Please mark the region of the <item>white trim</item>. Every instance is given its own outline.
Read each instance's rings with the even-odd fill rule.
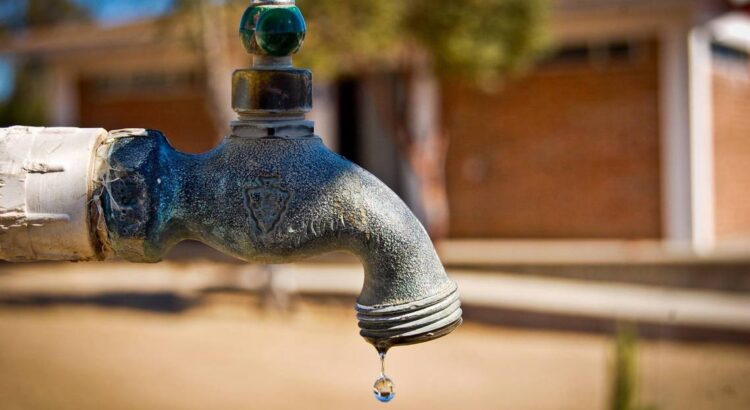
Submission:
[[[710,31],[703,27],[695,27],[689,32],[690,90],[690,145],[692,205],[693,233],[693,246],[697,252],[707,252],[713,249],[715,242],[715,208],[714,173],[713,109],[711,40]]]
[[[658,35],[667,28],[679,22],[684,22],[689,20],[693,10],[691,4],[682,0],[676,1],[659,0],[655,1],[642,2],[638,4],[628,1],[628,6],[612,4],[607,5],[601,4],[602,7],[584,7],[560,11],[552,14],[550,24],[551,37],[554,44],[586,43],[592,41],[603,41],[640,38],[652,38]]]
[[[689,81],[688,64],[687,27],[675,24],[664,29],[660,36],[660,95],[661,129],[662,205],[663,235],[669,244],[687,244],[693,240],[693,227],[691,191],[690,130]]]
[[[741,12],[732,12],[712,20],[708,25],[712,35],[713,40],[724,45],[748,52],[750,52],[750,16]]]
[[[661,37],[660,70],[662,157],[662,182],[664,235],[669,244],[690,244],[694,251],[701,253],[712,251],[715,245],[715,217],[712,77],[711,52],[711,39],[709,31],[702,27],[691,28],[687,24],[670,26],[663,31]]]

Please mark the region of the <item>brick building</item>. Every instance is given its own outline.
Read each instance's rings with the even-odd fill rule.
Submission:
[[[715,245],[750,238],[750,14],[736,0],[553,0],[551,31],[555,52],[524,75],[508,80],[493,93],[455,82],[441,84],[441,124],[451,138],[447,172],[453,238],[642,240],[686,244],[698,250],[711,250]],[[171,40],[151,21],[110,28],[74,27],[36,32],[0,45],[0,52],[34,57],[46,65],[50,123],[57,125],[100,126],[110,129],[135,126],[163,129],[178,148],[201,153],[216,144],[223,130],[206,86],[217,74],[228,86],[231,68],[249,65],[237,41],[214,73],[206,72],[204,57],[192,47]],[[377,174],[410,202],[412,177],[390,141],[384,139],[376,116],[360,93],[362,80],[352,79],[318,87],[313,116],[320,134],[328,138],[327,142]]]

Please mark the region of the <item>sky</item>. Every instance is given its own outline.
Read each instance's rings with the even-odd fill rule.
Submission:
[[[141,18],[157,16],[166,13],[172,6],[173,0],[75,0],[80,4],[90,9],[95,17],[103,24],[117,24]]]
[[[157,16],[169,12],[174,0],[73,0],[88,8],[101,25],[115,25],[138,19]],[[14,73],[14,64],[12,60],[0,57],[0,100],[6,100],[13,91]],[[0,1],[0,14],[10,14],[15,13],[21,3],[16,1],[4,2]]]
[[[14,73],[12,61],[5,59],[0,59],[0,100],[4,100],[8,98],[13,90]]]

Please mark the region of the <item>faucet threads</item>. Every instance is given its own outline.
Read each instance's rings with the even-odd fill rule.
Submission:
[[[356,307],[360,330],[360,334],[382,352],[393,346],[419,343],[438,338],[449,333],[461,324],[461,318],[462,312],[456,285],[452,284],[449,288],[430,297],[417,301],[398,305],[370,307],[358,304]]]

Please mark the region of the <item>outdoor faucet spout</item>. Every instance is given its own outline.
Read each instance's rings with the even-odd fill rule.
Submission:
[[[115,254],[137,262],[156,262],[176,243],[188,239],[197,240],[243,260],[270,263],[285,263],[322,253],[338,250],[351,252],[361,260],[365,269],[364,285],[356,303],[362,336],[382,350],[394,345],[423,342],[447,334],[461,323],[461,311],[456,286],[447,276],[425,230],[403,202],[388,188],[368,172],[327,149],[320,139],[314,135],[298,136],[280,135],[261,137],[248,136],[244,126],[236,125],[232,134],[216,149],[201,155],[188,155],[175,151],[160,132],[131,130],[114,134],[106,150],[107,165],[101,179],[105,184],[99,197],[107,231],[107,245]]]

